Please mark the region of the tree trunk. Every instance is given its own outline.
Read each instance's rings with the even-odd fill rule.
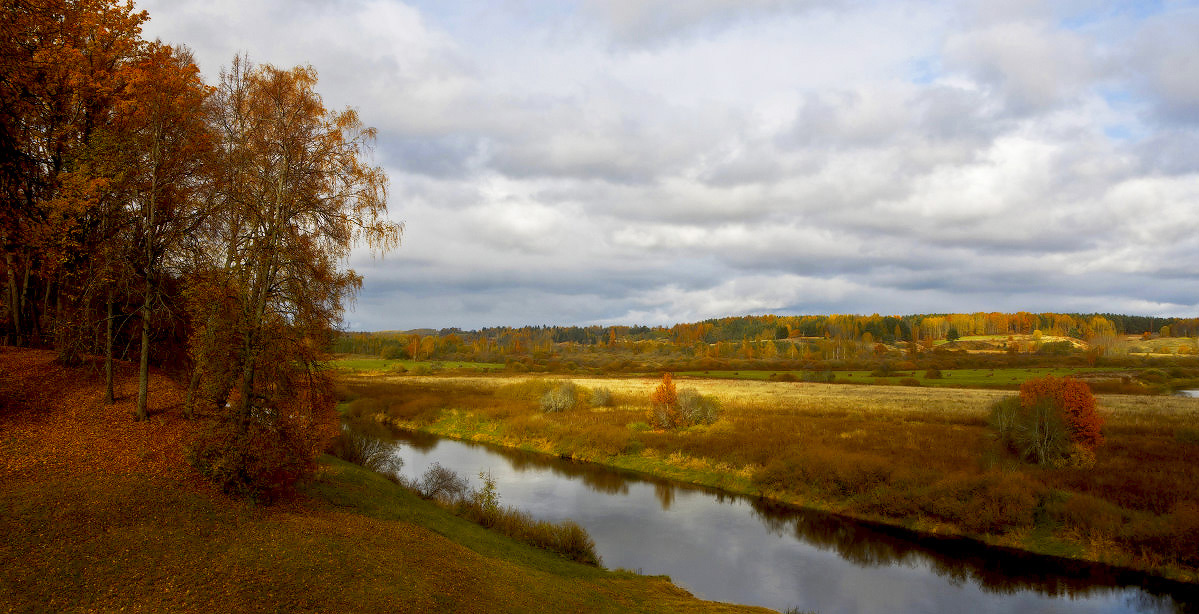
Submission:
[[[186,393],[183,412],[185,418],[189,419],[193,418],[195,413],[194,409],[195,405],[196,395],[202,376],[203,369],[201,364],[198,360],[194,367],[191,375]]]
[[[151,312],[156,267],[155,254],[156,230],[157,166],[159,158],[160,130],[156,125],[154,142],[151,157],[152,168],[149,194],[146,200],[145,241],[145,286],[142,310],[143,323],[141,337],[141,349],[139,365],[139,391],[137,409],[137,420],[144,420],[147,416],[148,390],[148,369],[150,338]]]
[[[147,417],[148,385],[148,369],[150,338],[151,287],[147,282],[142,309],[142,317],[141,346],[139,368],[139,387],[136,419],[144,421]]]
[[[113,307],[114,300],[112,287],[110,286],[107,292],[106,301],[106,327],[105,350],[105,402],[112,405],[115,401],[113,378],[113,354],[114,320]]]
[[[6,250],[5,257],[7,267],[9,294],[10,311],[12,318],[13,333],[15,337],[17,345],[21,345],[22,337],[17,284],[14,260],[10,251]],[[3,242],[7,243],[7,237],[5,237]]]

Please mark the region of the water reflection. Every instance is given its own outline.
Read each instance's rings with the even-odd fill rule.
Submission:
[[[868,611],[962,611],[1151,612],[1172,613],[1199,612],[1199,586],[1172,582],[1109,566],[1027,554],[961,539],[921,535],[900,528],[861,522],[830,514],[678,483],[625,471],[533,453],[436,438],[427,434],[402,431],[393,434],[409,448],[414,475],[434,459],[466,476],[476,474],[480,463],[509,467],[512,480],[499,486],[504,502],[548,519],[573,518],[591,532],[607,564],[666,574],[702,598],[757,604],[780,609],[795,606],[824,613]]]
[[[803,509],[759,499],[752,502],[754,511],[771,532],[777,535],[789,534],[810,545],[837,553],[842,558],[860,566],[876,566],[928,564],[933,572],[957,584],[975,584],[985,591],[1004,595],[1032,589],[1047,596],[1076,598],[1107,593],[1137,585],[1158,595],[1145,603],[1157,603],[1158,598],[1184,594],[1192,605],[1199,596],[1195,585],[1171,582],[1125,569],[1075,560],[1032,555],[1020,551],[985,545],[966,539],[922,535],[900,528],[863,522],[817,511]],[[1168,609],[1163,611],[1192,611]]]

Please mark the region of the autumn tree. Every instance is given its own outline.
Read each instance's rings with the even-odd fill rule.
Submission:
[[[140,26],[147,14],[110,0],[12,0],[0,12],[0,248],[3,252],[4,309],[0,309],[4,336],[17,344],[37,344],[52,340],[67,361],[78,355],[85,332],[91,327],[86,300],[108,281],[96,249],[112,230],[108,214],[120,211],[112,205],[112,167],[96,163],[96,148],[104,149],[103,129],[114,117],[114,109],[121,98],[129,64],[141,51]]]
[[[1030,407],[1040,402],[1048,402],[1059,411],[1071,442],[1092,450],[1103,442],[1102,427],[1104,421],[1096,410],[1096,401],[1087,383],[1071,378],[1059,378],[1051,375],[1027,381],[1020,387],[1020,398],[1022,406]]]
[[[1021,387],[1019,396],[1002,400],[992,405],[990,421],[1002,441],[1025,457],[1042,464],[1073,464],[1079,466],[1088,466],[1094,463],[1093,448],[1103,442],[1101,430],[1103,420],[1095,410],[1095,400],[1088,386],[1079,380],[1046,376],[1025,382]]]
[[[658,428],[672,428],[682,423],[682,416],[679,409],[677,391],[670,372],[665,372],[660,383],[653,391],[650,398],[651,403],[647,415],[648,420],[651,425]]]
[[[111,155],[126,168],[122,184],[135,220],[131,255],[141,287],[139,311],[141,322],[137,418],[145,419],[148,393],[148,372],[154,307],[160,296],[160,286],[172,265],[177,279],[187,272],[185,243],[205,222],[211,210],[205,203],[213,160],[213,140],[206,116],[209,89],[202,81],[188,54],[158,43],[150,44],[129,72],[126,102],[117,109],[118,120],[113,126],[122,150]]]
[[[402,228],[386,219],[386,174],[365,161],[375,133],[363,125],[354,111],[328,112],[315,90],[317,75],[311,67],[280,69],[237,58],[223,74],[216,95],[221,212],[207,227],[211,249],[202,271],[209,287],[220,288],[221,310],[196,313],[198,339],[220,339],[219,344],[203,343],[195,354],[198,370],[228,402],[214,403],[219,418],[213,435],[198,444],[192,459],[227,488],[266,495],[304,472],[332,430],[334,421],[331,383],[318,367],[343,309],[343,301],[359,289],[362,277],[340,266],[357,242],[381,251],[397,246]],[[255,472],[227,472],[227,466],[255,467]]]

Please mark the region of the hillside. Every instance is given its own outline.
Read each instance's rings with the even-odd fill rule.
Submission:
[[[151,418],[143,423],[132,420],[136,381],[132,365],[120,365],[116,405],[103,404],[98,372],[92,365],[68,369],[54,364],[52,352],[0,348],[0,532],[0,610],[14,612],[130,611],[135,612],[241,611],[418,612],[640,611],[723,612],[764,610],[699,601],[664,579],[586,567],[514,542],[447,514],[369,472],[326,456],[318,479],[293,500],[267,508],[228,498],[201,481],[185,462],[184,445],[196,424],[179,416],[180,393],[170,380],[158,376],[151,383]]]

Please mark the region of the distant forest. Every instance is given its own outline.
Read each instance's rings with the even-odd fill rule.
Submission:
[[[469,331],[455,329],[372,332],[345,332],[334,341],[334,352],[416,360],[470,360],[482,362],[511,362],[514,357],[542,359],[598,352],[603,349],[638,354],[654,353],[662,358],[697,358],[784,361],[866,360],[896,354],[914,356],[972,336],[1011,336],[1010,344],[1000,339],[998,346],[1013,353],[1050,353],[1058,355],[1080,352],[1083,345],[1096,359],[1129,335],[1149,337],[1199,337],[1199,318],[1170,318],[1113,314],[994,313],[921,314],[898,316],[862,315],[748,316],[719,318],[665,327],[631,326],[551,326],[495,327]],[[1070,339],[1085,342],[1076,346]]]

